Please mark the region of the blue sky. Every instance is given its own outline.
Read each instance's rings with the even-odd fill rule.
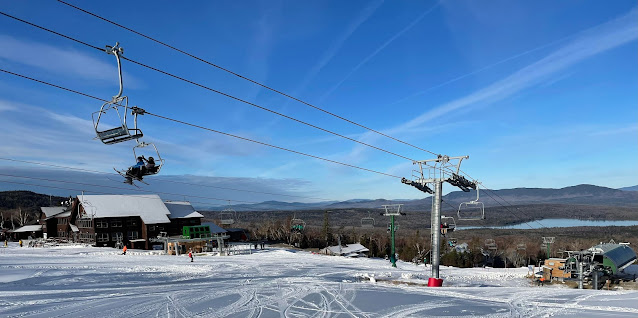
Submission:
[[[537,187],[556,188],[585,183],[617,188],[636,184],[638,179],[638,61],[638,9],[634,1],[404,1],[239,1],[188,3],[167,2],[70,2],[79,6],[334,113],[435,153],[470,156],[461,169],[491,188]],[[281,196],[162,185],[168,193],[205,193],[209,196],[248,201],[276,200],[291,201],[342,200],[356,198],[421,198],[424,194],[392,178],[289,153],[147,116],[139,119],[147,142],[154,142],[167,162],[162,175],[205,184],[218,184],[296,196]],[[398,176],[411,177],[412,162],[315,129],[124,61],[124,84],[129,103],[158,114],[286,148]],[[0,73],[0,156],[106,172],[133,164],[132,142],[107,146],[93,139],[91,113],[99,110],[100,102]],[[432,159],[433,155],[380,136],[286,98],[57,2],[14,1],[0,3],[1,11],[101,47],[120,42],[126,56],[309,123],[416,160]],[[0,15],[0,67],[107,99],[118,91],[115,58]],[[18,171],[30,175],[41,173],[41,167],[0,160],[0,171]],[[91,180],[91,175],[56,173],[60,180]],[[162,180],[157,177],[146,190],[158,189]],[[4,176],[0,180],[39,183]],[[5,183],[3,189],[28,187]],[[119,181],[99,180],[120,187]]]

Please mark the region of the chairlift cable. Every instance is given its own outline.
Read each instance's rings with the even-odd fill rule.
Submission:
[[[223,132],[202,126],[179,120],[156,114],[148,112],[145,112],[145,114],[156,117],[193,127],[224,135],[251,142],[274,148],[321,160],[370,172],[395,178],[401,179],[401,177],[386,173],[349,164],[313,155],[270,144],[263,142],[258,141],[244,137]],[[43,81],[37,81],[54,87],[61,88],[60,86],[51,84]],[[97,98],[90,95],[80,94],[84,96],[88,96],[93,98]],[[64,89],[71,92],[78,92],[70,89]],[[29,77],[23,76],[22,78],[33,79]],[[16,74],[11,72],[10,74]]]
[[[446,204],[453,209],[451,210],[454,211],[458,209],[445,200],[441,199],[441,202]],[[483,224],[478,224],[478,226],[480,226],[484,228],[485,229],[495,229]],[[457,223],[456,226],[457,227],[459,227]]]
[[[12,181],[5,180],[1,180],[1,182],[15,184],[31,186],[53,189],[69,190],[73,191],[84,192],[85,194],[90,193],[98,194],[103,195],[107,195],[130,196],[134,196],[138,198],[146,199],[150,199],[152,198],[139,197],[139,195],[104,192],[89,190],[84,189],[68,188],[56,186],[39,184],[27,183]],[[191,201],[187,201],[191,203],[206,204],[212,204],[211,202]],[[167,201],[162,200],[165,202]]]
[[[161,70],[125,57],[121,57],[124,59],[135,64],[145,67],[175,78],[206,89],[247,104],[276,114],[289,119],[308,125],[312,127],[376,149],[382,151],[392,154],[399,157],[413,161],[414,160],[383,149],[356,140],[302,121],[247,101],[237,97],[224,93],[203,85],[178,76]],[[376,173],[398,178],[400,177],[376,171],[323,158],[294,151],[284,148],[276,146],[221,132],[204,127],[195,125],[154,114],[148,114],[173,121],[199,128],[223,134],[283,150],[285,150],[315,158],[343,165]],[[35,24],[0,11],[0,14],[40,29],[79,43],[100,51],[104,52],[105,50],[99,47]],[[8,71],[2,70],[0,71],[28,79],[79,94],[88,97],[104,101],[105,100],[89,95],[38,80]],[[504,207],[514,215],[508,208],[493,198],[498,204]],[[535,220],[533,221],[546,228],[543,224]],[[502,200],[511,205],[511,204],[499,196],[495,193]],[[435,154],[435,153],[419,148],[420,149]],[[372,131],[374,130],[364,127]],[[276,91],[268,87],[267,88]]]
[[[502,204],[493,197],[490,193],[491,192],[503,200],[497,193],[486,188],[483,184],[479,182],[482,185],[484,190],[488,190],[485,193],[493,200],[504,208],[513,215],[521,219],[523,219],[520,215],[516,214],[512,211],[506,206]],[[534,222],[540,225],[543,228],[548,229],[550,229],[538,221],[536,220],[526,222],[524,220],[523,223],[527,224],[531,229],[535,229],[528,223]],[[507,203],[509,204],[513,206],[511,203]]]
[[[349,137],[309,123],[278,112],[257,104],[240,98],[220,91],[204,85],[156,68],[148,65],[128,58],[123,56],[121,58],[135,64],[174,78],[205,89],[246,104],[280,116],[308,126],[334,135],[357,143],[392,155],[411,161],[415,160],[398,154]],[[147,111],[146,114],[150,114]]]
[[[203,187],[214,188],[244,192],[263,194],[279,196],[283,196],[303,198],[310,199],[318,199],[326,201],[330,201],[323,198],[309,197],[293,195],[280,194],[265,192],[224,187],[210,185],[191,183],[170,180],[154,179],[159,182],[174,183],[194,186],[197,187]],[[66,170],[72,170],[79,171],[102,174],[113,175],[119,176],[119,174],[112,172],[106,172],[95,170],[84,169],[58,165],[29,161],[0,157],[0,160],[22,163],[45,166]]]
[[[210,128],[175,119],[171,118],[148,112],[145,113],[148,115],[153,116],[185,125],[201,129],[220,134],[239,139],[251,142],[270,147],[278,149],[321,160],[366,171],[395,178],[401,179],[401,177],[386,173],[374,170],[353,165],[317,156],[293,150],[274,145],[259,141],[223,132]]]
[[[437,155],[436,153],[401,140],[351,120],[328,111],[310,103],[290,95],[261,83],[216,64],[177,48],[166,43],[122,25],[103,17],[73,5],[61,0],[57,0],[61,3],[90,15],[121,28],[143,37],[164,46],[219,69],[269,90],[308,106],[335,117],[357,126],[409,146],[429,153],[433,155]]]
[[[486,192],[483,192],[486,194],[495,202],[508,211],[512,215],[522,220],[524,219],[519,215],[510,210],[507,206],[504,205],[493,197],[490,192],[500,198],[501,200],[512,206],[514,205],[508,202],[495,192],[486,187],[482,182],[475,180],[478,188],[480,184]],[[535,219],[531,221],[521,221],[525,224],[531,229],[535,229],[528,223],[534,222],[538,223],[542,228],[549,229],[544,225]],[[459,169],[460,173],[466,176],[471,180],[474,180],[469,174]],[[447,168],[448,171],[444,171],[444,173],[454,173],[448,168]]]
[[[0,173],[0,176],[7,177],[28,179],[54,182],[75,184],[80,185],[87,186],[91,186],[116,189],[129,190],[146,193],[147,194],[161,194],[177,196],[185,197],[189,197],[202,199],[206,199],[220,201],[231,201],[241,203],[258,203],[260,202],[250,201],[236,200],[215,198],[211,197],[207,197],[191,195],[177,193],[163,192],[153,191],[153,192],[135,188],[128,188],[112,186],[69,181],[52,179],[26,176],[7,174]]]
[[[105,49],[92,45],[88,43],[71,37],[63,34],[44,27],[35,24],[0,11],[0,14],[16,20],[27,24],[40,29],[54,34],[63,37],[67,39],[84,45],[100,51],[105,52]]]
[[[490,191],[492,193],[506,203],[513,207],[514,207],[514,205],[506,200],[497,193],[494,191],[488,188],[483,182],[477,181],[476,182],[478,188],[480,184],[486,192],[483,192],[489,195],[492,200],[504,208],[511,214],[522,220],[523,218],[520,217],[520,215],[516,214],[509,209],[509,207],[507,207],[490,195]],[[533,220],[528,222],[523,221],[523,223],[527,224],[529,227],[533,229],[529,223],[534,222],[540,225],[542,228],[549,229],[549,228],[544,225],[537,220]],[[469,174],[460,169],[459,168],[460,173],[464,174],[465,175],[469,178],[473,180],[469,175]]]
[[[288,119],[325,132],[354,142],[407,160],[414,161],[413,159],[406,157],[390,151],[346,136],[292,117],[257,104],[215,89],[205,85],[192,81],[180,76],[171,73],[134,60],[124,56],[120,56],[121,59],[126,60],[132,63],[155,71],[193,85],[213,92],[246,104],[280,116]],[[63,37],[85,45],[103,52],[106,52],[106,50],[74,38],[37,25],[5,13],[0,11],[1,14],[27,24]]]
[[[102,101],[106,102],[107,100],[100,98],[84,93],[57,85],[47,82],[30,77],[20,74],[9,71],[8,70],[0,69],[0,71],[9,74],[16,76],[33,81],[50,86],[60,89],[87,97],[101,101]]]
[[[248,104],[290,119],[330,133],[397,156],[413,161],[414,160],[368,144],[353,139],[333,132],[310,124],[271,110],[228,94],[213,89],[170,73],[160,70],[125,57],[121,57],[128,61],[164,74],[212,91],[228,97]],[[241,77],[283,95],[294,99],[307,105],[330,114],[336,117],[347,121],[400,142],[430,153],[436,155],[436,153],[409,144],[389,136],[336,115],[310,104],[302,101],[235,73],[231,72],[233,74]],[[0,11],[0,14],[35,27],[97,50],[104,52],[105,50],[101,48],[44,27],[35,24]],[[327,159],[316,157],[316,158],[368,171],[382,174],[398,178],[399,177],[371,170],[337,162]],[[190,56],[189,54],[165,44],[159,41],[117,24],[115,24],[130,31],[177,50]],[[11,72],[2,70],[4,72],[36,81],[52,86],[62,88],[56,85],[50,84]],[[89,97],[100,100],[105,100],[68,89],[63,89]],[[90,14],[100,18],[111,23],[116,23],[91,13]],[[229,71],[212,63],[208,63],[223,70]],[[62,1],[58,0],[62,3],[66,4],[77,9],[80,9]],[[288,150],[275,146],[264,144],[273,147],[284,150]],[[197,126],[183,122],[180,123],[197,127]],[[507,207],[495,200],[500,205],[504,207],[509,211]],[[207,129],[203,127],[198,127],[203,129],[218,132],[211,129]],[[539,222],[535,220],[533,221],[537,223],[546,228],[546,227]],[[306,154],[296,152],[296,153],[306,155]],[[511,204],[501,198],[504,201],[511,205]],[[89,11],[81,10],[87,13]],[[205,62],[207,61],[197,58]],[[164,119],[173,120],[168,118]],[[160,117],[158,115],[153,116]]]

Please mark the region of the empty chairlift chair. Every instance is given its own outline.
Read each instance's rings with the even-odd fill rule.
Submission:
[[[120,57],[124,50],[116,44],[114,47],[107,46],[107,53],[115,55],[117,61],[119,74],[119,91],[117,95],[113,96],[111,100],[103,103],[99,111],[92,114],[93,122],[97,137],[105,144],[112,144],[140,138],[144,135],[141,130],[137,128],[137,115],[144,115],[144,110],[136,107],[128,108],[128,97],[122,95],[123,87],[122,71]],[[133,119],[133,128],[129,127],[127,123],[127,119],[129,108]]]
[[[236,213],[233,209],[229,208],[224,210],[220,213],[220,223],[223,225],[230,225],[235,223],[236,221]]]
[[[486,239],[485,242],[485,246],[488,250],[493,251],[497,250],[497,246],[495,240],[493,239]]]
[[[361,228],[365,228],[369,229],[374,228],[375,224],[375,219],[371,217],[370,211],[369,213],[368,217],[363,217],[361,220]]]
[[[457,220],[481,220],[485,219],[484,203],[479,201],[479,189],[477,186],[476,191],[476,199],[468,202],[462,202],[459,207],[457,214]]]

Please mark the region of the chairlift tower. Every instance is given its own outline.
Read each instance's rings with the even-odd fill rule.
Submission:
[[[403,204],[395,204],[391,205],[382,205],[385,210],[384,216],[390,216],[391,220],[389,230],[391,234],[391,255],[390,260],[392,264],[392,267],[396,267],[395,237],[396,228],[395,223],[395,216],[404,215],[406,214],[401,212],[401,208]]]
[[[450,157],[446,155],[438,155],[437,158],[420,161],[414,161],[413,164],[420,166],[416,173],[416,180],[413,181],[402,178],[401,182],[413,186],[421,191],[432,194],[433,200],[431,218],[431,270],[430,281],[433,277],[437,281],[432,284],[428,283],[429,286],[440,286],[442,282],[439,271],[440,262],[441,218],[442,188],[443,181],[458,187],[465,192],[469,192],[471,188],[476,190],[477,184],[468,180],[464,177],[459,175],[460,166],[463,159],[469,159],[469,156]],[[427,185],[433,185],[434,189],[431,188]]]
[[[549,260],[551,253],[551,244],[554,243],[555,239],[555,237],[542,237],[543,241],[543,245],[546,245],[547,250],[547,257]]]

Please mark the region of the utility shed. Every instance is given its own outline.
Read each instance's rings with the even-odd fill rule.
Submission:
[[[565,278],[571,278],[571,273],[565,271],[565,264],[568,259],[560,258],[551,258],[546,260],[545,260],[543,268],[543,275],[546,280],[555,279],[561,280],[561,281]]]
[[[600,254],[593,257],[595,261],[604,265],[602,266],[608,267],[612,270],[613,274],[617,274],[617,273],[633,263],[637,258],[636,252],[626,244],[603,243],[595,246],[589,249],[591,251]]]

